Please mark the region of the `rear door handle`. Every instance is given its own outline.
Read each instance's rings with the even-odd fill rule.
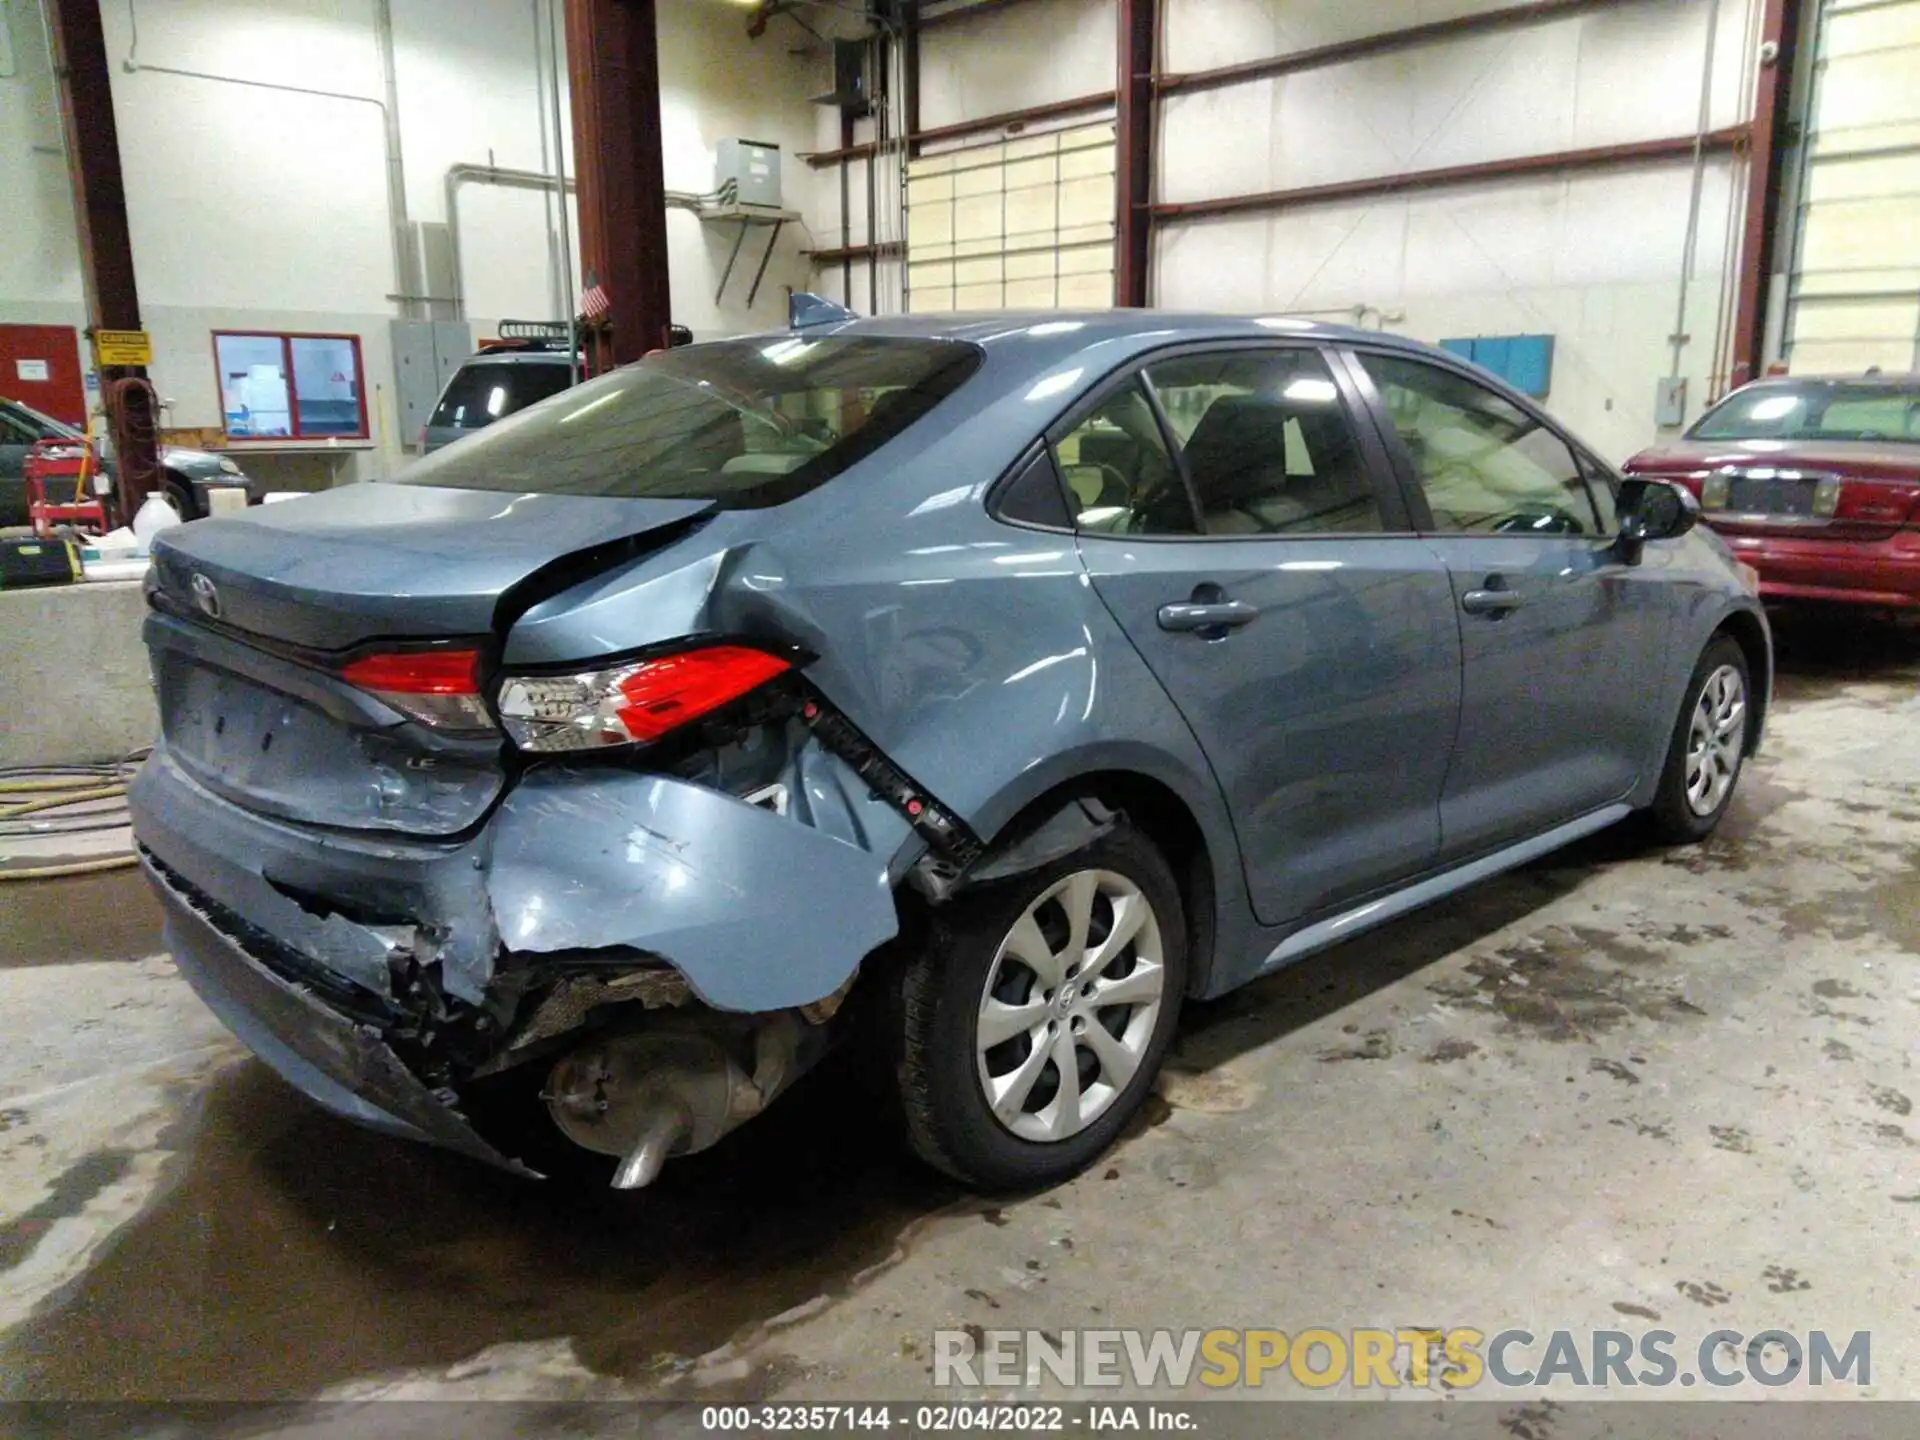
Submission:
[[[1258,608],[1244,601],[1221,601],[1209,603],[1191,602],[1162,604],[1157,613],[1158,624],[1164,630],[1172,632],[1193,632],[1216,631],[1222,633],[1245,625],[1257,618]]]
[[[1468,614],[1491,616],[1497,618],[1519,608],[1525,603],[1523,595],[1518,592],[1504,588],[1486,588],[1468,591],[1461,597],[1461,608]]]

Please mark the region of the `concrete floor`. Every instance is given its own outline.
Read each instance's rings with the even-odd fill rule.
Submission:
[[[633,1197],[523,1185],[451,1158],[357,1132],[314,1111],[224,1036],[155,951],[153,907],[127,875],[7,895],[0,917],[0,1011],[9,1017],[0,1089],[0,1398],[613,1397],[926,1397],[933,1328],[1414,1326],[1674,1329],[1686,1345],[1714,1328],[1872,1331],[1874,1396],[1920,1398],[1920,1206],[1913,1038],[1920,1012],[1920,640],[1916,632],[1798,618],[1783,626],[1783,676],[1771,738],[1719,836],[1700,848],[1647,855],[1612,833],[1189,1014],[1160,1100],[1108,1162],[1054,1193],[996,1206],[964,1197],[884,1144],[851,1080],[820,1074],[712,1153],[670,1166],[659,1188]]]

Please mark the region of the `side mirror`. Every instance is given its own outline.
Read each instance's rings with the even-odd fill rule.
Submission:
[[[1701,511],[1697,498],[1683,487],[1662,481],[1629,477],[1622,485],[1619,508],[1620,528],[1615,548],[1625,564],[1638,564],[1647,542],[1679,538],[1698,524]]]

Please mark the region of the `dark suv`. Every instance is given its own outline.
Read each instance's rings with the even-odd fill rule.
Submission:
[[[501,338],[465,361],[450,379],[421,435],[423,453],[435,451],[474,431],[558,393],[585,377],[570,349],[568,326],[547,322],[502,321],[499,327]],[[672,327],[673,346],[691,343],[691,332],[681,325]]]

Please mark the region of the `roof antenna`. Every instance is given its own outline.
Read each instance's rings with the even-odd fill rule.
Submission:
[[[836,324],[860,318],[854,311],[813,293],[796,291],[789,296],[789,326],[795,330],[828,324]]]

